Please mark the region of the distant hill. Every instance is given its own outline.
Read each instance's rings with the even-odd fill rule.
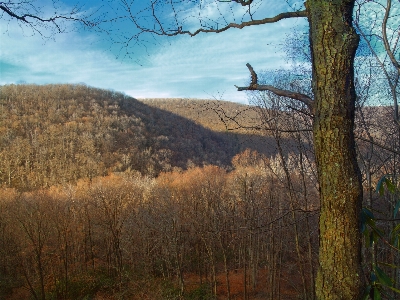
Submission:
[[[215,100],[187,99],[179,99],[169,98],[165,99],[157,98],[149,98],[147,99],[138,99],[144,104],[170,112],[190,120],[215,132],[223,133],[223,136],[227,137],[233,141],[239,152],[249,149],[255,150],[260,153],[270,156],[276,154],[276,143],[269,133],[259,129],[261,123],[259,114],[255,107],[232,102]]]
[[[213,164],[229,168],[233,156],[247,148],[251,148],[266,154],[272,154],[275,148],[272,141],[253,130],[233,129],[233,123],[224,124],[215,112],[218,107],[222,107],[228,113],[246,110],[249,114],[240,116],[240,122],[253,126],[255,115],[247,106],[227,102],[186,100],[152,100],[140,101],[117,92],[93,88],[83,85],[61,85],[6,85],[0,87],[0,186],[13,187],[26,190],[63,183],[75,182],[79,179],[106,175],[112,172],[126,172],[137,171],[144,175],[155,176],[161,172],[179,168],[185,169],[190,166]]]
[[[242,132],[248,134],[251,132],[258,135],[261,133],[250,128],[253,127],[259,126],[260,122],[258,113],[250,106],[232,102],[224,101],[212,100],[168,98],[164,99],[158,98],[139,99],[138,100],[150,106],[165,110],[176,114],[191,120],[201,125],[214,131],[227,132],[225,131]],[[248,129],[242,128],[244,127],[248,127]]]

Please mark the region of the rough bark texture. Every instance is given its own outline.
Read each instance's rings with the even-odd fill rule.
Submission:
[[[362,192],[360,174],[356,159],[353,130],[355,98],[353,62],[359,39],[352,26],[352,14],[354,1],[324,0],[308,0],[306,4],[310,27],[310,38],[312,54],[313,72],[314,110],[315,116],[313,128],[320,189],[321,210],[320,215],[320,236],[319,267],[316,283],[316,293],[317,299],[359,299],[362,291],[363,281],[361,271],[361,248],[359,226],[359,214],[361,206]]]

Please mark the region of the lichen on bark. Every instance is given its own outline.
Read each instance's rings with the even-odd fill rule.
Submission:
[[[357,165],[353,131],[354,121],[355,98],[353,62],[359,39],[352,25],[352,13],[355,1],[326,1],[308,0],[306,4],[310,27],[310,42],[312,54],[313,76],[313,85],[315,112],[313,129],[316,157],[318,170],[321,206],[320,217],[320,234],[319,269],[316,281],[316,295],[318,299],[358,299],[361,295],[363,284],[361,273],[361,248],[359,228],[359,212],[361,207],[362,193],[360,173]]]

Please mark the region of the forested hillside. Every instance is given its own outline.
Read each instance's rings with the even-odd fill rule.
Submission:
[[[170,99],[148,99],[140,101],[119,93],[78,85],[9,85],[0,87],[0,299],[180,299],[196,300],[223,299],[313,299],[317,265],[319,197],[312,137],[310,116],[300,111],[277,105],[274,109],[258,106],[248,106],[217,101]],[[391,120],[391,107],[358,107],[355,134],[357,142],[356,147],[364,185],[364,203],[373,209],[377,217],[375,225],[389,233],[394,224],[386,215],[392,216],[396,200],[389,194],[377,195],[374,191],[376,185],[385,173],[396,178],[399,169],[398,130]],[[375,248],[365,249],[364,257],[384,262],[382,269],[395,279],[395,270],[387,266],[398,264],[400,259],[387,244],[372,236]]]
[[[202,124],[157,107],[148,105],[120,93],[92,88],[82,85],[49,85],[45,86],[27,85],[12,85],[0,87],[0,185],[25,190],[51,186],[56,184],[76,182],[79,178],[92,178],[106,175],[112,172],[138,171],[143,175],[155,176],[164,171],[170,171],[176,168],[185,169],[189,166],[199,166],[211,164],[221,166],[229,166],[233,156],[241,151],[254,146],[269,152],[275,151],[273,147],[263,147],[258,136],[258,143],[251,143],[245,132],[226,132],[219,130],[219,123],[206,129]]]

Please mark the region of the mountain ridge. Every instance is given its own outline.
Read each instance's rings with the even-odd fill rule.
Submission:
[[[243,130],[221,130],[222,126],[214,128],[204,121],[194,120],[148,103],[117,92],[78,85],[59,84],[57,85],[5,85],[0,87],[0,171],[0,185],[27,190],[59,184],[74,182],[81,178],[92,178],[106,175],[112,172],[138,171],[143,175],[156,176],[161,172],[211,164],[229,168],[233,156],[249,148],[263,152],[273,152],[273,147],[267,147],[258,143],[272,142],[253,131],[249,133]],[[213,114],[215,110],[197,111],[197,114]],[[185,105],[195,106],[187,101],[179,100]],[[232,107],[237,104],[223,103]],[[221,102],[208,102],[214,105]]]

